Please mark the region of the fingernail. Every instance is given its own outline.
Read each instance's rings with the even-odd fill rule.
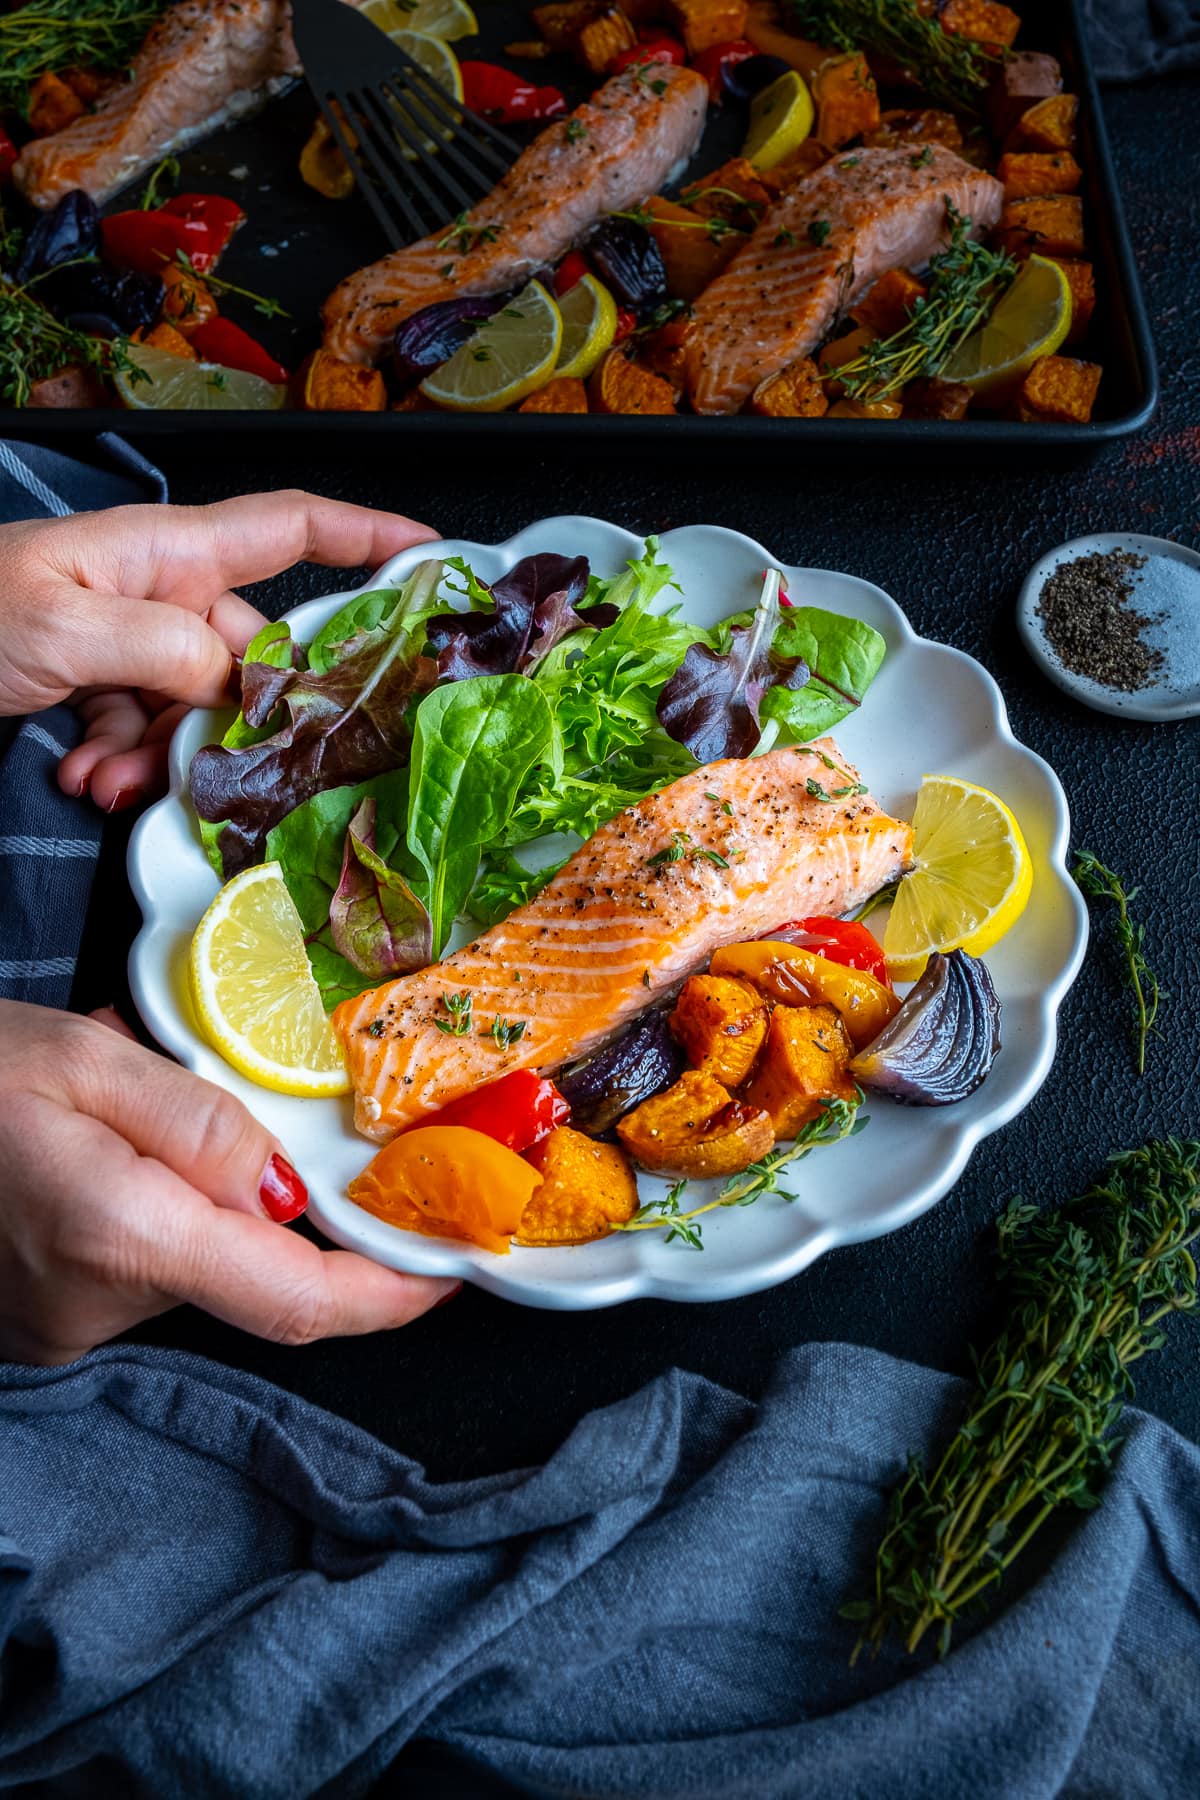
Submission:
[[[113,798],[105,809],[110,814],[123,810],[134,802],[137,797],[137,789],[123,788],[117,791]]]
[[[90,778],[88,774],[81,776],[73,790],[74,797],[81,798],[87,793]]]
[[[461,1293],[464,1283],[460,1280],[438,1299],[431,1310],[435,1310],[451,1301]]]
[[[296,1170],[280,1154],[276,1153],[270,1158],[259,1188],[259,1199],[267,1215],[275,1222],[284,1223],[292,1221],[305,1211],[309,1198],[307,1188]]]

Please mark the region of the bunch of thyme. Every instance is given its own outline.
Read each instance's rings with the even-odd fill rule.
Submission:
[[[983,323],[1016,274],[1017,264],[1006,253],[987,249],[968,235],[971,222],[947,199],[945,203],[950,232],[949,246],[930,260],[926,294],[917,299],[904,325],[889,337],[869,343],[862,355],[835,370],[849,397],[870,403],[882,399],[919,377],[936,375],[965,339]]]
[[[630,1220],[613,1228],[625,1231],[665,1229],[665,1242],[679,1241],[696,1250],[704,1250],[700,1217],[708,1212],[734,1206],[749,1206],[767,1193],[780,1193],[786,1201],[796,1197],[779,1185],[780,1171],[787,1165],[808,1155],[812,1150],[838,1143],[862,1130],[868,1122],[867,1115],[858,1115],[863,1096],[859,1090],[852,1102],[837,1098],[822,1100],[820,1113],[805,1125],[790,1144],[773,1151],[728,1180],[716,1197],[685,1211],[680,1201],[689,1183],[686,1179],[677,1181],[662,1198],[646,1203]]]
[[[1000,1247],[1012,1300],[1007,1324],[976,1362],[976,1388],[965,1417],[932,1472],[916,1457],[892,1499],[887,1529],[877,1553],[873,1594],[841,1609],[863,1629],[855,1655],[865,1646],[876,1652],[894,1629],[913,1652],[928,1632],[936,1629],[940,1654],[948,1650],[955,1623],[998,1584],[1056,1508],[1096,1506],[1117,1445],[1111,1430],[1131,1392],[1130,1365],[1165,1342],[1161,1324],[1171,1313],[1193,1309],[1197,1302],[1197,1271],[1191,1248],[1200,1234],[1200,1142],[1169,1139],[1112,1157],[1105,1180],[1056,1211],[1044,1212],[1014,1199],[999,1222]]]
[[[1135,999],[1135,1063],[1138,1076],[1144,1075],[1147,1038],[1155,1023],[1161,1001],[1166,997],[1144,954],[1144,926],[1132,920],[1129,908],[1140,890],[1135,888],[1126,893],[1119,876],[1088,850],[1080,850],[1076,854],[1072,871],[1076,883],[1089,899],[1109,900],[1118,907],[1115,925],[1118,944],[1125,959],[1126,977]]]
[[[132,381],[148,379],[143,370],[130,359],[125,341],[118,339],[108,341],[92,337],[61,322],[28,288],[13,287],[0,279],[0,400],[18,408],[27,403],[34,383],[52,376],[71,364],[89,367],[106,377],[119,370]]]
[[[26,113],[30,86],[41,74],[79,66],[103,70],[119,70],[127,65],[140,47],[148,31],[164,10],[168,0],[38,0],[34,3],[0,15],[0,108]]]
[[[889,57],[914,76],[930,97],[958,107],[977,112],[982,88],[986,87],[997,58],[983,44],[944,31],[936,16],[922,12],[914,0],[789,0],[792,24],[801,35],[843,51],[861,50]]]

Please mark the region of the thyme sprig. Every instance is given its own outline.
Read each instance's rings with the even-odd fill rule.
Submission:
[[[85,365],[106,377],[119,370],[132,382],[149,379],[144,370],[130,358],[123,339],[101,340],[70,327],[51,313],[29,289],[11,286],[0,280],[0,399],[17,408],[27,404],[33,385],[72,365]]]
[[[1138,1075],[1144,1074],[1147,1039],[1155,1024],[1161,1003],[1166,997],[1144,954],[1144,926],[1132,919],[1129,907],[1140,891],[1137,887],[1126,892],[1119,876],[1088,850],[1078,850],[1075,856],[1072,873],[1078,886],[1088,899],[1112,901],[1117,909],[1115,924],[1116,937],[1125,960],[1126,978],[1135,999],[1135,1064]]]
[[[926,293],[916,300],[904,325],[889,337],[871,342],[861,355],[835,370],[849,397],[869,403],[883,399],[918,377],[936,375],[965,339],[983,323],[1016,274],[1017,263],[1005,253],[988,249],[968,236],[971,223],[947,198],[945,203],[950,232],[949,246],[930,260]]]
[[[202,283],[212,292],[218,294],[233,294],[252,302],[255,311],[266,317],[292,318],[291,313],[286,310],[279,301],[271,297],[260,295],[231,282],[211,271],[201,274],[195,268],[188,254],[181,250],[176,250],[175,261],[180,267],[197,281]]]
[[[27,114],[30,85],[42,74],[80,66],[108,71],[125,68],[140,47],[147,33],[166,8],[166,0],[37,0],[32,4],[0,15],[0,108]]]
[[[779,1176],[784,1167],[808,1155],[812,1150],[838,1143],[862,1130],[868,1122],[868,1115],[858,1113],[863,1097],[859,1090],[854,1101],[832,1098],[821,1101],[818,1115],[801,1128],[794,1141],[773,1151],[727,1181],[716,1197],[684,1211],[680,1201],[689,1184],[686,1179],[677,1180],[665,1195],[642,1206],[630,1220],[613,1228],[625,1231],[663,1229],[667,1233],[664,1242],[679,1241],[698,1251],[704,1248],[700,1218],[711,1211],[736,1206],[748,1206],[769,1193],[779,1193],[787,1201],[795,1200],[795,1195],[780,1187]]]
[[[469,990],[456,994],[442,993],[441,1001],[449,1017],[445,1019],[436,1018],[432,1021],[436,1028],[445,1034],[457,1036],[465,1036],[471,1031],[473,996]]]
[[[800,35],[842,51],[859,50],[874,52],[893,59],[917,78],[920,85],[931,97],[977,113],[980,98],[997,60],[996,54],[975,41],[950,34],[941,27],[935,13],[923,14],[914,0],[789,0],[792,23]]]
[[[437,241],[436,248],[441,249],[456,248],[460,254],[465,254],[475,247],[495,242],[504,228],[502,223],[493,223],[477,226],[470,225],[468,213],[464,210],[457,215],[451,227],[442,238]]]
[[[1043,1212],[1014,1198],[999,1221],[999,1244],[1012,1302],[1006,1326],[976,1361],[976,1387],[966,1415],[932,1472],[915,1456],[892,1499],[887,1527],[877,1553],[872,1594],[841,1609],[862,1627],[858,1647],[877,1652],[891,1631],[899,1632],[910,1653],[934,1629],[943,1655],[964,1612],[991,1594],[1048,1518],[1061,1506],[1095,1507],[1118,1445],[1112,1429],[1133,1389],[1129,1369],[1141,1356],[1163,1346],[1162,1321],[1197,1304],[1197,1273],[1192,1248],[1200,1234],[1200,1142],[1169,1139],[1112,1157],[1106,1179],[1056,1211]]]
[[[634,207],[629,209],[610,212],[604,216],[627,220],[648,229],[656,225],[664,226],[672,230],[680,229],[703,230],[715,242],[721,242],[730,235],[743,236],[749,235],[719,215],[691,220],[660,220],[646,208]]]
[[[153,210],[162,204],[161,188],[166,185],[174,186],[178,184],[181,172],[181,165],[179,159],[172,155],[167,155],[160,160],[151,173],[139,204],[140,210]]]

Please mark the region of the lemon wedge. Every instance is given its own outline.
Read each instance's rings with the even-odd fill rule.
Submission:
[[[586,379],[605,353],[612,347],[617,327],[617,304],[611,292],[589,273],[581,278],[558,302],[563,328],[558,364],[554,372],[555,377]]]
[[[400,0],[367,0],[361,11],[376,25],[390,36],[403,32],[414,32],[452,42],[477,34],[479,29],[477,17],[465,0],[416,0],[415,4],[406,7]]]
[[[307,1097],[331,1097],[350,1092],[351,1083],[306,955],[303,924],[276,861],[246,869],[223,887],[197,927],[190,950],[189,981],[198,1021],[206,1038],[231,1065],[253,1081],[276,1092]]]
[[[940,380],[968,385],[981,395],[1009,386],[1025,374],[1035,361],[1058,350],[1071,328],[1073,306],[1070,286],[1060,266],[1036,255],[1029,258],[984,325],[964,341],[938,371]]]
[[[248,372],[231,369],[212,363],[198,362],[144,345],[129,343],[124,347],[129,360],[142,376],[118,369],[113,376],[114,386],[127,407],[138,410],[277,410],[285,404],[286,388]]]
[[[1015,817],[1005,803],[987,789],[953,777],[925,776],[912,819],[915,867],[899,886],[885,930],[884,949],[890,974],[901,981],[918,979],[930,954],[960,948],[976,958],[984,954],[1011,928],[1026,906],[1032,886],[1032,861]]]
[[[563,338],[563,321],[559,309],[545,288],[535,279],[505,307],[484,322],[456,353],[420,385],[422,393],[440,407],[455,411],[497,412],[512,406],[544,384],[555,371]]]
[[[767,170],[778,164],[809,136],[814,120],[814,107],[807,85],[795,70],[788,70],[759,93],[752,102],[749,127],[742,154],[756,169]]]

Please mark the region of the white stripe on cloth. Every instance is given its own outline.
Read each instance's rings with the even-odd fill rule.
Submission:
[[[20,729],[18,736],[27,738],[58,758],[64,758],[68,753],[68,749],[56,739],[53,735],[38,724],[27,720]]]
[[[9,444],[0,440],[0,466],[53,517],[69,517],[73,509],[32,470],[15,452]]]
[[[25,835],[0,835],[0,855],[63,858],[95,858],[99,851],[99,842],[80,838],[41,838]]]
[[[59,977],[73,974],[76,966],[76,957],[60,957],[35,960],[13,961],[0,960],[0,981],[13,981]]]

